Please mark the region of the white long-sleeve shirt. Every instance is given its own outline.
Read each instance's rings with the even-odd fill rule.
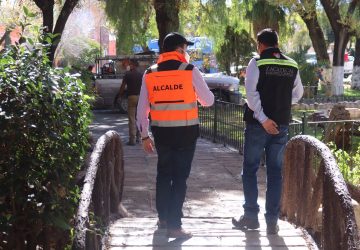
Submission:
[[[260,72],[258,67],[256,63],[256,59],[252,58],[250,61],[246,70],[246,74],[245,83],[247,102],[249,107],[254,113],[254,118],[258,120],[261,124],[268,119],[268,118],[263,111],[263,109],[260,98],[260,94],[257,90],[257,86]],[[302,96],[304,91],[299,72],[298,72],[295,80],[293,89],[292,94],[292,104],[296,103],[300,100]]]
[[[137,125],[142,137],[143,138],[148,136],[149,134],[148,130],[149,126],[149,121],[148,117],[150,110],[150,104],[148,98],[148,91],[146,87],[145,78],[145,73],[142,80],[142,84],[137,109]],[[197,99],[202,106],[209,106],[213,105],[214,101],[214,95],[209,89],[200,72],[195,66],[192,71],[192,75],[193,85],[197,98]]]

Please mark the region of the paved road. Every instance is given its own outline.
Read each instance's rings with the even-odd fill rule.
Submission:
[[[123,115],[109,112],[96,112],[91,129],[96,138],[111,129],[117,131],[123,139],[124,144],[125,175],[125,183],[122,204],[133,216],[115,221],[110,228],[110,237],[108,243],[111,249],[229,249],[308,249],[299,229],[294,229],[289,223],[281,222],[279,236],[266,236],[266,227],[263,216],[260,215],[261,229],[246,233],[232,229],[231,220],[232,216],[239,216],[242,212],[243,195],[240,175],[242,162],[242,156],[236,151],[219,144],[215,144],[203,139],[198,140],[197,147],[188,184],[188,189],[183,211],[185,216],[183,227],[191,230],[194,234],[193,238],[185,242],[169,241],[165,236],[165,232],[156,229],[155,189],[156,163],[157,159],[156,154],[147,154],[143,152],[141,145],[131,146],[125,145],[128,139],[127,117]],[[265,173],[263,166],[259,171],[260,199],[261,213],[264,213]]]

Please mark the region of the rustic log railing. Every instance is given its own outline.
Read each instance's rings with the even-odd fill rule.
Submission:
[[[117,213],[122,196],[124,176],[124,171],[123,150],[120,137],[115,131],[109,131],[98,139],[90,158],[90,163],[86,173],[75,225],[75,237],[73,242],[72,249],[76,250],[91,249],[101,249],[101,240],[102,236],[96,233],[90,226],[89,209],[94,214],[92,220],[98,220],[103,226],[107,226],[109,219],[111,213]]]
[[[283,186],[281,206],[281,213],[288,221],[304,228],[314,237],[320,249],[331,250],[351,250],[360,249],[359,235],[357,229],[354,212],[351,202],[351,198],[344,180],[333,156],[331,152],[327,146],[315,138],[310,136],[300,135],[292,138],[288,143],[285,150],[285,154],[283,174]],[[318,211],[322,207],[322,215],[319,220]]]

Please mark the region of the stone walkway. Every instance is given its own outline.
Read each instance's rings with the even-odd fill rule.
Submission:
[[[239,217],[242,212],[243,195],[240,175],[242,160],[242,156],[236,151],[208,141],[204,139],[199,139],[192,167],[192,171],[188,183],[187,195],[183,210],[184,214],[183,227],[193,232],[194,237],[186,241],[169,241],[164,232],[156,228],[155,188],[156,166],[157,158],[156,154],[145,154],[140,145],[130,146],[125,145],[128,139],[127,117],[123,115],[114,113],[96,112],[91,129],[94,135],[98,137],[110,129],[117,131],[124,140],[125,180],[122,204],[133,216],[113,222],[109,229],[110,235],[108,243],[109,249],[256,249],[309,249],[306,244],[301,231],[286,222],[280,222],[280,229],[279,236],[267,236],[264,218],[260,215],[261,229],[247,232],[243,232],[232,228],[231,220],[233,216]],[[265,174],[264,168],[261,168],[259,174],[260,199],[261,213],[264,214]]]

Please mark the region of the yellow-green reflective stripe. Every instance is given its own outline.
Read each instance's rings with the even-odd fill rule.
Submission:
[[[151,106],[151,110],[163,111],[168,110],[189,110],[197,107],[197,103],[195,102],[187,104],[175,104],[171,103],[163,104],[152,104]]]
[[[190,126],[199,124],[199,119],[197,118],[195,119],[190,120],[186,120],[168,121],[164,121],[152,120],[151,123],[152,126],[165,127],[173,127],[186,126]]]
[[[282,59],[263,59],[256,61],[258,67],[261,66],[271,64],[280,65],[289,66],[293,67],[298,68],[298,64],[295,61]]]

